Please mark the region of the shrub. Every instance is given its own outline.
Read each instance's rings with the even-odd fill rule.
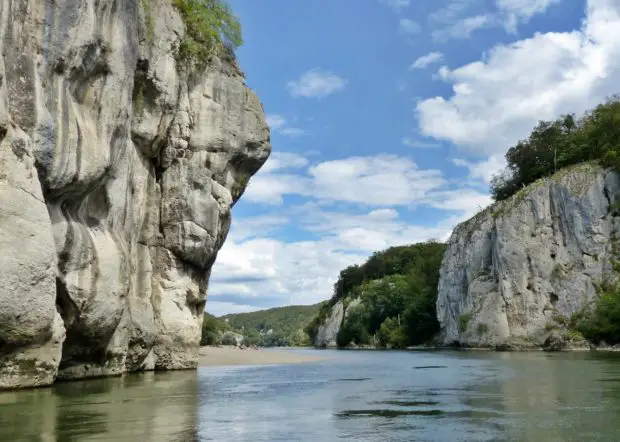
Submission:
[[[243,43],[240,23],[227,4],[220,0],[173,0],[173,4],[179,11],[185,23],[185,34],[179,48],[179,56],[180,60],[192,67],[203,68],[215,54],[233,54],[235,49]]]
[[[477,331],[479,335],[482,335],[487,333],[489,329],[488,325],[484,323],[479,323],[477,327]]]
[[[587,340],[598,344],[602,342],[609,344],[615,344],[620,343],[620,290],[616,288],[611,290],[603,292],[598,296],[591,310],[582,312],[577,316],[573,320],[576,326],[574,328],[584,336]]]
[[[407,345],[407,336],[403,328],[400,324],[398,318],[387,318],[381,325],[378,331],[377,336],[380,345],[389,348],[405,348]]]
[[[337,343],[338,347],[345,347],[353,342],[358,345],[367,345],[370,341],[370,335],[367,330],[368,313],[363,306],[358,306],[350,310],[347,317],[340,329],[337,335]]]
[[[472,313],[464,313],[459,316],[459,331],[462,333],[466,331],[470,321],[472,317]]]

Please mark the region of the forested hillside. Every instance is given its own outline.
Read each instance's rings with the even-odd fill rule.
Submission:
[[[306,306],[301,305],[281,307],[247,313],[225,315],[218,319],[226,322],[245,337],[245,342],[250,345],[269,346],[297,346],[310,345],[307,335],[303,331],[307,325],[318,312],[323,303]]]
[[[402,348],[411,345],[424,343],[432,339],[440,329],[436,319],[435,308],[439,270],[445,247],[444,243],[428,242],[408,246],[395,247],[373,254],[362,266],[351,266],[341,271],[331,299],[321,307],[319,312],[305,330],[314,342],[319,328],[325,321],[334,305],[342,300],[346,309],[345,317],[338,333],[337,344],[342,347],[352,344]]]

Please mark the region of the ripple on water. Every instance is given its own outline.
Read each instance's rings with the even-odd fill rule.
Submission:
[[[336,381],[345,382],[358,382],[370,380],[372,379],[367,377],[363,377],[361,378],[342,378],[336,379]]]
[[[364,417],[398,418],[404,416],[423,416],[427,417],[432,416],[457,419],[461,418],[474,419],[488,419],[502,417],[504,413],[490,411],[472,410],[446,411],[439,409],[419,409],[415,410],[397,409],[361,409],[357,410],[346,410],[334,414],[335,417],[342,419]]]

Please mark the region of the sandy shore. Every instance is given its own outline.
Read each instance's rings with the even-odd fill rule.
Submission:
[[[240,349],[236,347],[228,346],[220,347],[201,347],[199,361],[199,366],[218,366],[241,365],[259,365],[282,364],[289,364],[309,362],[323,360],[327,358],[316,355],[305,354],[283,349]]]

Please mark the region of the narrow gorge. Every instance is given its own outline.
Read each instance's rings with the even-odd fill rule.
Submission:
[[[196,368],[201,328],[210,270],[230,228],[232,207],[271,152],[270,134],[259,98],[244,84],[244,77],[232,55],[212,58],[205,69],[191,69],[178,56],[187,29],[179,11],[169,0],[9,0],[0,2],[0,251],[0,389],[49,385],[56,380],[115,375],[130,371]]]

